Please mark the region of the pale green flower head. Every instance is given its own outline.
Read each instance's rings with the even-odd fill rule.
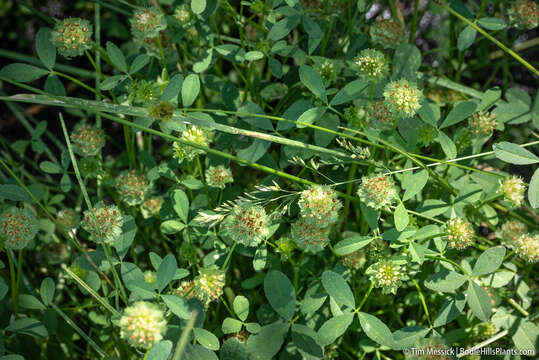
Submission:
[[[329,242],[329,233],[330,231],[329,227],[325,227],[321,226],[315,222],[310,221],[304,218],[300,218],[291,225],[291,238],[300,250],[315,254],[323,250]]]
[[[55,25],[54,29],[51,33],[51,41],[56,47],[60,54],[67,58],[83,55],[85,50],[90,49],[92,43],[91,38],[93,33],[92,26],[87,20],[78,18],[69,18],[62,20],[58,20]]]
[[[336,192],[331,187],[322,185],[314,185],[301,192],[300,198],[298,202],[301,216],[306,220],[316,223],[318,226],[325,227],[330,225],[338,220],[339,215],[339,211],[342,207],[342,204],[339,200]]]
[[[223,189],[227,186],[225,185],[234,181],[231,170],[229,168],[225,168],[222,164],[217,166],[209,166],[205,173],[206,182],[208,186]]]
[[[76,124],[70,136],[72,144],[73,151],[80,156],[94,156],[98,154],[105,145],[105,135],[103,131],[86,123],[83,122]]]
[[[131,206],[142,204],[150,188],[150,184],[145,175],[140,173],[135,170],[127,171],[122,173],[116,178],[115,187],[122,201],[128,205]]]
[[[402,283],[402,281],[407,279],[406,271],[403,267],[390,261],[383,260],[370,266],[366,271],[369,276],[369,278],[375,287],[381,288],[383,294],[396,294],[398,288]]]
[[[392,20],[380,20],[371,25],[369,32],[372,42],[381,46],[385,48],[394,48],[399,44],[404,41],[405,31],[404,27],[399,23]]]
[[[102,242],[112,246],[122,233],[122,228],[124,221],[121,211],[114,205],[106,205],[101,201],[94,206],[93,211],[95,217],[92,215],[92,211],[88,210],[84,211],[81,223],[82,228],[90,233],[91,239],[97,242]]]
[[[387,84],[383,93],[386,105],[391,112],[397,116],[404,118],[413,117],[421,107],[424,97],[422,92],[416,85],[409,82],[405,79],[402,79],[397,81],[393,81]]]
[[[474,232],[470,223],[462,218],[458,217],[448,221],[446,224],[447,239],[450,247],[456,249],[461,250],[471,245],[472,244]]]
[[[162,340],[167,328],[167,323],[164,316],[164,311],[156,304],[144,301],[139,301],[130,306],[126,307],[119,323],[121,331],[120,336],[132,346],[139,348],[149,348]]]
[[[29,210],[24,208],[10,207],[1,214],[0,221],[0,237],[6,249],[17,250],[24,249],[37,234],[39,227],[37,217]]]
[[[377,50],[373,49],[363,49],[359,54],[354,61],[358,68],[359,74],[365,77],[375,80],[379,80],[387,77],[389,73],[389,58],[383,53]]]
[[[361,201],[366,205],[377,210],[392,204],[397,198],[397,190],[390,176],[377,174],[362,177],[362,182],[358,189],[358,195]]]
[[[500,238],[502,243],[509,248],[514,249],[517,239],[521,236],[527,233],[528,229],[525,224],[517,220],[509,220],[502,225],[500,229],[497,233],[497,237]]]
[[[167,25],[166,20],[163,14],[157,9],[153,7],[141,9],[136,11],[130,21],[131,25],[131,30],[132,34],[135,38],[139,40],[143,40],[146,38],[153,38],[158,36],[159,32],[166,29]]]
[[[224,231],[226,231],[232,240],[246,246],[253,247],[257,246],[265,240],[269,233],[269,219],[263,207],[259,205],[253,205],[249,203],[240,203],[235,206],[223,222],[222,227]]]
[[[539,25],[539,9],[535,1],[531,0],[517,0],[512,3],[508,10],[509,17],[512,25],[513,25],[519,29],[525,30],[528,29],[533,29]]]
[[[494,115],[489,112],[477,112],[472,115],[469,119],[469,126],[471,131],[476,135],[491,136],[497,124],[497,121]]]
[[[533,234],[524,234],[517,239],[515,243],[515,251],[520,257],[528,262],[533,263],[539,261],[539,234],[531,235]]]
[[[500,181],[500,192],[503,193],[505,200],[510,202],[514,206],[520,206],[524,200],[524,195],[526,190],[526,186],[523,180],[519,177],[515,176],[510,177]]]
[[[182,133],[181,138],[182,140],[202,146],[209,147],[209,146],[213,139],[213,132],[211,131],[200,128],[194,125],[189,125]],[[205,154],[205,150],[200,149],[189,145],[186,145],[176,142],[173,144],[174,152],[174,157],[177,158],[180,163],[185,159],[192,161],[197,155],[201,155]]]

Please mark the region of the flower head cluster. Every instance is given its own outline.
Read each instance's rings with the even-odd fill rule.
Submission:
[[[368,270],[369,277],[374,286],[378,288],[382,288],[382,293],[387,294],[391,293],[396,294],[397,289],[401,284],[403,280],[407,278],[405,271],[401,266],[389,261],[383,260],[372,265]]]
[[[389,70],[389,60],[385,54],[377,50],[373,49],[363,49],[359,54],[354,61],[358,68],[360,74],[366,77],[374,79],[382,79],[388,76]]]
[[[351,253],[344,256],[343,256],[341,260],[343,264],[351,269],[356,270],[360,269],[361,268],[365,265],[366,261],[366,259],[365,252],[361,250],[358,250]]]
[[[60,210],[57,214],[57,221],[67,230],[69,230],[76,229],[78,225],[78,221],[76,212],[73,209],[69,208],[65,208],[67,209]]]
[[[410,83],[405,79],[401,79],[401,80],[388,83],[385,88],[383,94],[385,99],[385,103],[391,112],[398,116],[407,118],[414,116],[421,106],[424,97],[422,93],[415,84]]]
[[[358,190],[358,195],[361,201],[371,208],[380,209],[388,205],[392,204],[397,197],[397,191],[391,178],[385,175],[374,175],[362,177],[362,182]]]
[[[472,243],[473,232],[471,224],[467,221],[459,217],[457,217],[448,221],[446,225],[447,231],[447,238],[450,248],[463,249],[471,245]]]
[[[258,245],[263,241],[264,241],[269,233],[269,219],[264,208],[258,205],[253,205],[249,203],[241,203],[235,205],[231,212],[226,218],[223,223],[223,228],[234,241],[247,246],[253,247]]]
[[[367,105],[366,109],[368,126],[373,129],[379,131],[389,130],[393,128],[395,117],[383,100],[379,100],[381,101],[372,102]]]
[[[208,186],[223,189],[225,188],[227,183],[231,183],[234,181],[231,170],[229,168],[225,168],[223,165],[219,165],[215,167],[213,166],[209,166],[205,173],[206,182]]]
[[[56,47],[61,55],[69,58],[82,55],[84,51],[91,48],[92,25],[87,20],[78,18],[68,18],[57,22],[51,34],[51,41]]]
[[[200,128],[194,125],[192,125],[182,132],[181,139],[188,142],[207,147],[209,146],[213,139],[213,132],[206,130]],[[178,159],[179,162],[181,162],[186,158],[190,161],[194,159],[197,155],[201,155],[205,153],[205,151],[188,145],[184,145],[176,142],[173,144],[174,152],[174,157]]]
[[[158,196],[159,197],[153,197],[148,199],[143,202],[140,208],[141,210],[142,216],[146,219],[147,219],[154,216],[158,214],[161,208],[164,201],[162,197]]]
[[[144,201],[150,186],[148,181],[145,175],[138,173],[135,169],[130,171],[126,171],[122,173],[116,178],[115,187],[122,201],[126,203],[127,205],[132,206],[140,204]]]
[[[423,350],[423,352],[418,352],[410,351],[406,352],[405,359],[408,360],[451,360],[454,358],[449,355],[444,354],[450,354],[450,348],[447,344],[444,339],[438,336],[434,336],[429,338],[420,338],[415,342],[414,347],[415,348]]]
[[[85,123],[78,123],[74,128],[71,134],[70,139],[72,143],[73,149],[74,152],[81,156],[93,156],[98,154],[105,144],[105,136],[102,130]]]
[[[190,7],[186,4],[182,4],[178,6],[177,6],[174,12],[174,18],[183,26],[181,27],[185,27],[189,26],[194,18]]]
[[[93,240],[97,242],[101,241],[110,245],[121,235],[123,223],[124,223],[123,216],[119,209],[113,205],[110,206],[106,205],[102,202],[96,204],[92,211],[88,210],[84,211],[83,216],[83,221],[81,222],[82,228],[90,233]]]
[[[161,101],[156,104],[149,106],[147,112],[149,117],[155,119],[166,121],[171,120],[173,116],[174,110],[174,105],[167,101]]]
[[[335,64],[331,61],[326,59],[321,62],[315,66],[315,67],[323,81],[326,86],[329,86],[336,79],[338,74],[337,71]]]
[[[469,119],[469,126],[472,132],[477,135],[491,136],[497,123],[496,119],[494,115],[488,112],[475,112]]]
[[[167,105],[160,107],[155,107],[155,105],[151,105],[149,104],[154,104],[158,99],[159,95],[159,91],[158,86],[156,83],[144,80],[136,81],[132,81],[129,87],[129,91],[128,100],[138,104],[149,105],[148,112],[148,116],[155,118],[162,118],[164,113],[166,118],[170,111],[174,112],[174,109],[170,109]]]
[[[371,25],[369,33],[371,37],[372,42],[381,46],[385,48],[393,48],[404,40],[405,31],[403,26],[399,23],[392,20],[380,20]]]
[[[131,346],[143,348],[148,348],[161,341],[165,332],[167,327],[167,323],[165,319],[163,310],[159,308],[156,304],[144,301],[139,301],[130,306],[126,307],[119,323],[121,329],[120,336],[127,341]]]
[[[510,248],[514,248],[516,242],[519,237],[527,233],[527,226],[523,223],[517,220],[509,220],[502,225],[497,235],[501,240],[503,244]]]
[[[133,36],[137,39],[142,40],[146,38],[153,38],[158,36],[159,32],[166,29],[167,25],[166,20],[164,16],[157,8],[152,7],[150,8],[141,9],[136,11],[131,19],[131,29]]]
[[[342,203],[338,199],[337,194],[333,189],[328,186],[320,185],[314,185],[303,191],[302,190],[298,203],[300,210],[300,215],[307,221],[315,223],[319,226],[326,227],[337,221],[339,215],[339,211],[342,207]]]
[[[176,291],[176,294],[188,298],[195,298],[199,300],[207,307],[212,302],[218,300],[223,293],[223,289],[225,284],[225,273],[221,270],[215,267],[201,269],[198,276],[193,281],[183,282]]]
[[[0,237],[3,241],[4,247],[7,249],[16,250],[20,250],[26,247],[31,240],[35,237],[38,231],[38,221],[35,215],[30,210],[12,207],[2,213],[0,220]]]
[[[323,250],[329,241],[329,236],[330,228],[321,226],[315,222],[310,221],[305,218],[300,218],[291,225],[291,237],[296,245],[300,250],[312,253],[316,253]]]
[[[515,252],[522,258],[531,263],[535,263],[535,262],[539,261],[539,234],[531,235],[533,234],[526,234],[521,236],[516,240],[515,245]]]
[[[533,29],[539,25],[539,9],[535,1],[531,0],[517,0],[508,8],[509,17],[513,25],[520,29]]]
[[[524,199],[524,194],[526,190],[526,187],[522,179],[516,176],[512,176],[504,180],[500,180],[500,191],[504,194],[504,199],[510,202],[515,206],[520,206],[520,205]]]

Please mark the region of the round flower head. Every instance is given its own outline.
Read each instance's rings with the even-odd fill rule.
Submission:
[[[326,86],[329,86],[336,78],[338,74],[335,65],[329,60],[323,60],[323,61],[315,66],[315,67],[323,81]]]
[[[474,327],[473,331],[475,335],[485,339],[487,339],[495,335],[498,331],[498,329],[494,323],[490,322],[485,322],[479,324]]]
[[[296,247],[293,241],[288,237],[281,237],[280,239],[276,241],[277,249],[276,247],[276,252],[278,252],[282,254],[286,257],[290,256]]]
[[[146,38],[152,38],[157,36],[159,32],[166,29],[167,25],[166,20],[163,14],[156,8],[152,7],[153,8],[148,8],[137,10],[134,14],[130,21],[132,34],[136,39],[142,40]]]
[[[34,214],[29,210],[15,207],[11,207],[2,213],[0,220],[0,237],[3,241],[4,247],[7,249],[16,250],[20,250],[26,247],[31,240],[35,237],[38,231],[38,220]]]
[[[365,117],[366,113],[364,109],[360,107],[354,105],[346,108],[343,115],[344,121],[345,119],[347,123],[349,128],[353,128],[354,129],[363,127],[363,121]]]
[[[269,232],[268,226],[269,224],[269,219],[263,207],[258,205],[253,205],[249,203],[242,203],[234,206],[233,210],[231,212],[226,218],[223,223],[223,228],[234,241],[247,246],[253,247],[258,245],[265,240]]]
[[[140,207],[142,215],[145,219],[147,219],[154,216],[158,214],[161,208],[164,201],[162,197],[154,197],[144,201]]]
[[[225,168],[222,164],[215,167],[211,166],[206,170],[205,175],[207,186],[223,189],[225,188],[227,183],[231,183],[234,181],[231,170],[229,168]]]
[[[497,122],[494,115],[488,112],[477,112],[472,115],[469,119],[469,126],[472,132],[477,135],[489,136],[493,134],[494,129],[497,124]]]
[[[129,92],[128,99],[134,103],[146,105],[153,104],[158,100],[160,91],[157,83],[151,82],[145,80],[135,81],[132,81],[129,87]],[[175,109],[171,108],[166,105],[159,107],[150,105],[148,109],[148,116],[154,118],[162,118],[164,114],[166,118],[167,115],[173,116],[169,113]]]
[[[401,284],[403,280],[407,279],[406,273],[401,266],[389,261],[382,260],[382,261],[376,263],[367,269],[366,273],[369,274],[369,278],[375,287],[381,288],[383,294],[390,294],[388,293],[396,294],[397,289]]]
[[[385,99],[385,103],[389,110],[396,115],[405,118],[414,116],[421,106],[421,103],[423,99],[423,95],[416,85],[410,83],[404,79],[388,83],[385,88],[383,94]]]
[[[120,336],[127,341],[132,347],[148,348],[160,342],[162,339],[167,327],[167,323],[164,316],[164,312],[155,304],[144,301],[139,301],[130,306],[126,307],[123,315],[120,320]]]
[[[378,101],[369,103],[366,108],[368,125],[371,128],[378,131],[390,130],[393,128],[395,117],[383,100]]]
[[[182,5],[177,6],[174,12],[174,18],[176,18],[180,24],[184,27],[188,26],[194,18],[190,8],[191,7],[186,4],[182,4]]]
[[[397,191],[391,178],[384,175],[376,175],[362,177],[362,182],[358,190],[358,195],[361,201],[371,208],[380,209],[388,205],[392,204],[397,197]]]
[[[225,274],[222,270],[212,267],[211,268],[201,269],[198,276],[192,281],[185,281],[181,283],[180,287],[176,290],[176,294],[185,298],[194,298],[199,300],[207,307],[212,302],[218,300],[223,293],[223,289],[225,284]]]
[[[190,125],[187,129],[182,132],[181,139],[188,142],[196,144],[202,146],[208,147],[213,139],[213,132],[206,130],[204,130],[194,125]],[[173,144],[174,152],[174,157],[178,159],[181,163],[186,157],[188,161],[192,161],[197,155],[201,155],[205,153],[205,151],[188,145],[184,145],[176,142]]]
[[[122,234],[123,217],[119,209],[115,205],[107,206],[102,201],[93,207],[93,212],[95,215],[95,219],[91,211],[87,210],[83,212],[83,220],[81,223],[82,228],[90,233],[93,240],[97,242],[102,242],[111,246],[117,238]]]
[[[369,32],[373,43],[378,44],[385,48],[393,48],[404,40],[405,31],[402,25],[392,20],[380,20],[371,25]]]
[[[147,112],[149,117],[155,119],[166,121],[171,120],[173,116],[174,110],[174,105],[167,101],[160,101],[159,103],[149,106]]]
[[[339,216],[339,211],[343,204],[338,200],[336,192],[328,186],[318,185],[314,185],[301,192],[300,198],[298,202],[301,216],[307,220],[315,223],[319,226],[324,227],[328,226],[337,221]]]
[[[78,220],[76,212],[72,209],[68,208],[61,210],[57,213],[57,220],[65,229],[69,231],[69,230],[76,229],[78,225]]]
[[[51,33],[51,41],[57,48],[59,53],[65,57],[69,58],[82,55],[84,51],[91,48],[92,25],[87,20],[78,18],[68,18],[56,22],[54,29]]]
[[[415,341],[413,348],[422,350],[422,353],[415,351],[407,351],[405,356],[405,360],[451,360],[455,357],[445,355],[446,351],[449,355],[451,349],[447,344],[444,339],[438,336],[434,336],[429,338],[420,338]]]
[[[148,270],[144,272],[144,279],[145,283],[149,284],[153,284],[156,282],[157,278],[156,272]]]
[[[539,25],[539,10],[537,4],[532,0],[517,0],[509,7],[508,12],[511,23],[516,27],[523,30],[528,29],[533,29]]]
[[[291,227],[291,238],[299,249],[313,254],[322,251],[329,242],[329,234],[330,230],[329,227],[323,227],[316,223],[305,219],[306,218],[299,218]]]
[[[141,204],[144,200],[150,186],[148,181],[145,175],[138,173],[135,169],[130,171],[126,171],[120,174],[116,179],[115,183],[115,187],[120,197],[123,202],[130,206]]]
[[[515,245],[515,252],[522,258],[531,263],[536,263],[539,259],[539,234],[532,235],[530,234],[526,234],[521,236],[516,240]]]
[[[346,266],[350,268],[350,269],[357,270],[361,268],[365,265],[366,259],[365,252],[361,250],[358,250],[353,252],[342,257],[341,262]]]
[[[509,220],[503,224],[500,230],[497,235],[501,240],[503,244],[510,248],[514,248],[516,241],[520,236],[524,235],[528,231],[527,226],[523,223],[517,220]]]
[[[81,156],[93,156],[98,154],[105,144],[105,137],[104,132],[100,129],[93,127],[88,124],[84,123],[78,123],[74,128],[71,134],[70,139],[72,143],[73,151],[77,154]]]
[[[500,180],[500,192],[502,192],[504,196],[504,199],[510,202],[515,206],[520,206],[524,198],[524,194],[526,190],[526,187],[522,179],[516,176],[512,176],[504,180]]]
[[[472,240],[473,232],[471,224],[467,221],[459,217],[457,217],[448,221],[446,225],[448,235],[447,236],[448,243],[451,248],[462,249],[466,248],[472,244]]]
[[[363,49],[359,54],[354,61],[358,68],[360,74],[366,77],[378,80],[387,77],[389,70],[389,60],[384,53],[374,49]]]

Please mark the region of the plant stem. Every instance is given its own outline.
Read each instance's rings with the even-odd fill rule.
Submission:
[[[8,259],[10,272],[11,286],[12,304],[14,316],[17,318],[18,316],[18,288],[16,278],[17,276],[15,270],[12,253],[11,251],[6,251],[6,252]]]
[[[471,276],[462,266],[455,262],[451,260],[444,257],[440,256],[425,254],[425,257],[436,260],[443,261],[449,263],[454,266],[458,268],[462,273],[469,277]]]
[[[181,360],[185,348],[189,340],[189,335],[192,330],[194,326],[195,321],[198,314],[196,310],[194,312],[193,310],[191,317],[185,326],[181,335],[178,341],[173,358],[173,360]]]
[[[431,321],[428,309],[424,296],[420,287],[416,280],[412,278],[412,282],[413,282],[417,290],[425,312],[426,317],[430,327],[431,329],[433,326],[433,325]]]
[[[415,36],[417,29],[418,22],[419,6],[419,0],[414,0],[414,9],[413,18],[410,31],[409,42],[410,44],[414,44]]]
[[[362,307],[366,301],[372,291],[374,287],[374,285],[371,281],[369,288],[362,299],[359,305],[355,310],[356,313],[359,312]]]
[[[222,266],[221,269],[225,269],[230,261],[230,260],[235,249],[237,245],[237,242],[234,242]]]

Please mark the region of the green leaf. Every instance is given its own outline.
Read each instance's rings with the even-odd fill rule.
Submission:
[[[439,130],[437,140],[440,144],[441,146],[443,151],[448,159],[453,159],[455,158],[457,154],[457,150],[456,146],[452,140],[445,133]]]
[[[239,295],[235,297],[233,304],[233,308],[235,313],[241,321],[245,321],[247,319],[249,312],[249,300],[245,297],[241,295]]]
[[[355,308],[355,301],[354,296],[348,284],[341,275],[332,271],[327,270],[323,273],[321,278],[323,287],[326,291],[336,302],[340,306],[345,305],[351,308]]]
[[[271,29],[268,34],[268,39],[275,41],[279,40],[288,35],[299,23],[301,19],[299,15],[291,15],[275,23]]]
[[[44,89],[45,91],[58,96],[66,96],[66,91],[59,77],[53,74],[49,74],[46,79]]]
[[[48,277],[42,281],[40,288],[40,295],[43,302],[46,306],[47,306],[52,303],[54,297],[55,289],[55,285],[53,279],[52,279]]]
[[[188,223],[189,204],[189,200],[186,194],[181,190],[175,190],[173,193],[173,208],[176,213],[184,223]]]
[[[528,199],[530,203],[530,204],[534,209],[539,207],[539,168],[537,169],[536,169],[531,179],[529,184],[528,195]]]
[[[268,252],[266,247],[261,247],[263,248],[257,248],[253,259],[253,268],[256,272],[261,271],[265,268],[267,260],[267,256]]]
[[[13,332],[15,333],[31,335],[31,336],[46,337],[48,336],[48,332],[45,326],[39,321],[33,318],[29,317],[24,317],[13,321],[4,329],[7,331]]]
[[[425,337],[429,332],[431,330],[422,326],[406,326],[394,332],[393,335],[394,342],[393,349],[396,350],[401,350],[413,347],[416,341]]]
[[[21,187],[17,185],[11,184],[0,184],[0,199],[4,199],[14,201],[22,201],[29,202],[31,199],[27,192]]]
[[[138,54],[132,62],[129,69],[129,74],[134,74],[142,69],[149,63],[151,59],[149,55],[143,54]]]
[[[515,345],[516,349],[523,350],[535,350],[536,355],[538,351],[539,341],[539,327],[533,323],[523,319],[519,319],[518,326],[512,336],[512,339]]]
[[[374,238],[366,236],[355,235],[351,237],[343,239],[343,240],[337,243],[334,247],[335,254],[339,256],[343,256],[354,252],[366,246],[374,240]]]
[[[161,232],[164,234],[170,235],[175,234],[180,232],[184,229],[186,228],[186,224],[180,221],[176,220],[172,219],[174,220],[167,220],[161,223],[160,228]]]
[[[14,63],[6,66],[2,68],[0,72],[0,76],[3,76],[11,80],[24,83],[34,81],[50,73],[49,71],[35,66],[21,63]]]
[[[448,300],[443,304],[433,323],[433,326],[436,327],[442,326],[454,320],[461,314],[464,309],[466,302],[466,297],[461,293],[457,293],[454,299]]]
[[[20,294],[18,297],[18,301],[20,306],[27,309],[36,310],[46,310],[46,307],[35,297],[31,295],[27,294]]]
[[[362,312],[358,312],[358,317],[362,328],[366,335],[372,340],[377,343],[391,348],[393,345],[393,336],[390,330],[384,323],[374,316],[367,313]]]
[[[500,30],[504,29],[506,26],[506,24],[504,20],[499,18],[491,17],[484,17],[480,19],[479,18],[478,22],[481,26],[489,30],[494,30],[492,31]]]
[[[167,360],[172,350],[173,345],[171,341],[167,340],[163,340],[157,344],[152,346],[149,352],[145,357],[146,360]]]
[[[360,96],[360,95],[369,85],[367,81],[363,79],[355,80],[349,83],[340,90],[333,98],[330,103],[330,104],[334,106],[343,104],[348,102],[354,100]]]
[[[461,101],[456,104],[441,124],[440,129],[442,129],[456,124],[462,121],[472,115],[476,110],[477,106],[475,102],[469,101]]]
[[[488,274],[493,272],[499,268],[503,261],[505,254],[505,248],[501,246],[492,247],[483,252],[479,257],[473,269],[472,274],[474,276],[480,276]]]
[[[462,286],[467,279],[467,277],[456,272],[450,271],[444,269],[436,273],[431,275],[426,279],[424,283],[426,287],[430,289],[435,291],[446,292],[452,292]]]
[[[271,360],[279,351],[287,335],[289,328],[289,323],[276,322],[262,327],[257,335],[251,335],[248,339],[246,345],[251,360]]]
[[[195,339],[203,346],[208,349],[211,350],[218,350],[220,346],[218,338],[215,335],[208,331],[204,329],[200,328],[194,328],[193,330]]]
[[[161,295],[161,297],[167,306],[171,311],[171,312],[177,316],[181,319],[185,319],[186,320],[191,318],[191,312],[188,307],[180,296],[174,295]]]
[[[108,76],[102,81],[100,85],[100,89],[105,91],[110,90],[116,87],[120,82],[124,80],[124,75],[115,75],[113,76]]]
[[[407,211],[403,203],[401,202],[400,202],[395,209],[394,216],[394,221],[396,229],[400,232],[404,230],[408,224],[409,222],[409,216]]]
[[[177,267],[177,263],[175,257],[169,253],[162,261],[157,271],[157,279],[158,291],[161,292],[172,280],[176,272]]]
[[[129,72],[128,71],[126,60],[124,55],[120,49],[113,43],[109,41],[106,44],[106,49],[108,57],[116,68],[125,73]]]
[[[290,320],[293,316],[295,312],[296,302],[296,297],[293,285],[292,284],[286,275],[279,271],[275,270],[270,270],[264,281],[264,291],[269,302],[273,309],[282,317],[287,320]]]
[[[122,226],[122,234],[115,240],[114,245],[115,249],[118,254],[120,259],[123,259],[129,250],[134,240],[136,234],[137,228],[134,218],[130,215],[126,215],[128,216],[124,216],[124,222]]]
[[[500,88],[499,87],[495,87],[490,89],[489,89],[484,93],[483,94],[481,101],[481,103],[478,110],[480,111],[484,111],[486,110],[496,103],[501,97],[502,92]]]
[[[189,107],[193,104],[199,93],[200,89],[200,81],[198,75],[194,74],[189,74],[185,79],[182,86],[181,92],[182,98],[182,102],[184,107]]]
[[[198,15],[198,14],[202,14],[205,10],[207,5],[207,0],[191,0],[191,8],[194,13]]]
[[[242,327],[242,322],[238,320],[228,317],[226,318],[225,318],[221,327],[224,334],[236,333],[240,331]]]
[[[245,345],[240,342],[235,338],[231,337],[223,343],[219,352],[219,360],[248,360],[249,358]]]
[[[2,300],[5,296],[7,293],[9,289],[7,285],[3,282],[0,282],[0,300]]]
[[[428,180],[429,175],[427,170],[422,170],[412,175],[408,181],[403,198],[403,202],[410,199],[421,192],[421,191],[425,186]]]
[[[413,45],[409,44],[400,44],[395,48],[395,53],[393,57],[393,62],[394,68],[392,78],[394,80],[398,80],[404,78],[415,83],[417,79],[417,71],[421,63],[421,54],[417,47]]]
[[[302,24],[304,29],[308,36],[308,53],[311,54],[315,51],[318,46],[323,38],[324,33],[318,24],[309,17],[303,14],[302,19]],[[292,7],[295,5],[288,5]]]
[[[175,74],[170,80],[162,94],[161,93],[160,99],[164,101],[176,102],[184,81],[183,76],[180,74]]]
[[[298,128],[303,128],[306,126],[300,123],[312,124],[313,123],[322,117],[326,112],[327,108],[325,107],[316,107],[306,110],[297,120],[298,124],[297,125]]]
[[[307,354],[316,358],[321,358],[324,354],[323,348],[317,343],[318,334],[312,329],[304,325],[296,324],[292,324],[291,335],[294,344],[298,349]]]
[[[56,47],[52,43],[50,39],[51,37],[51,29],[46,27],[41,27],[36,36],[36,51],[40,60],[47,69],[52,70],[55,64],[56,58]]]
[[[469,26],[468,26],[463,30],[461,31],[458,37],[457,42],[457,47],[459,51],[463,51],[470,47],[473,43],[475,39],[477,32],[473,27]]]
[[[237,156],[241,159],[248,160],[246,161],[254,162],[258,161],[261,157],[265,155],[268,149],[271,144],[271,142],[259,139],[255,139],[251,145],[244,149],[242,149],[237,152]]]
[[[477,317],[482,321],[488,321],[490,317],[491,311],[491,300],[487,292],[480,286],[470,279],[468,288],[466,292],[467,301],[473,313]]]
[[[264,53],[263,53],[260,51],[254,50],[256,51],[248,51],[245,55],[245,59],[248,61],[255,61],[260,60],[264,58]]]
[[[212,49],[208,49],[202,53],[193,64],[193,71],[196,73],[201,73],[208,69],[211,64],[213,56],[213,52]]]
[[[352,322],[354,317],[354,313],[347,313],[331,318],[324,323],[318,331],[318,336],[320,346],[326,346],[334,343],[340,336],[344,334]]]
[[[299,69],[299,74],[301,82],[318,98],[322,100],[326,105],[328,102],[325,86],[324,87],[323,81],[318,73],[312,68],[305,65],[301,65]]]
[[[496,157],[499,159],[508,163],[519,165],[527,165],[537,163],[539,162],[539,157],[522,147],[516,144],[507,142],[501,142],[493,145],[493,149]]]
[[[40,169],[46,173],[53,174],[57,174],[62,172],[62,168],[58,165],[57,164],[50,161],[44,161],[39,164]]]

